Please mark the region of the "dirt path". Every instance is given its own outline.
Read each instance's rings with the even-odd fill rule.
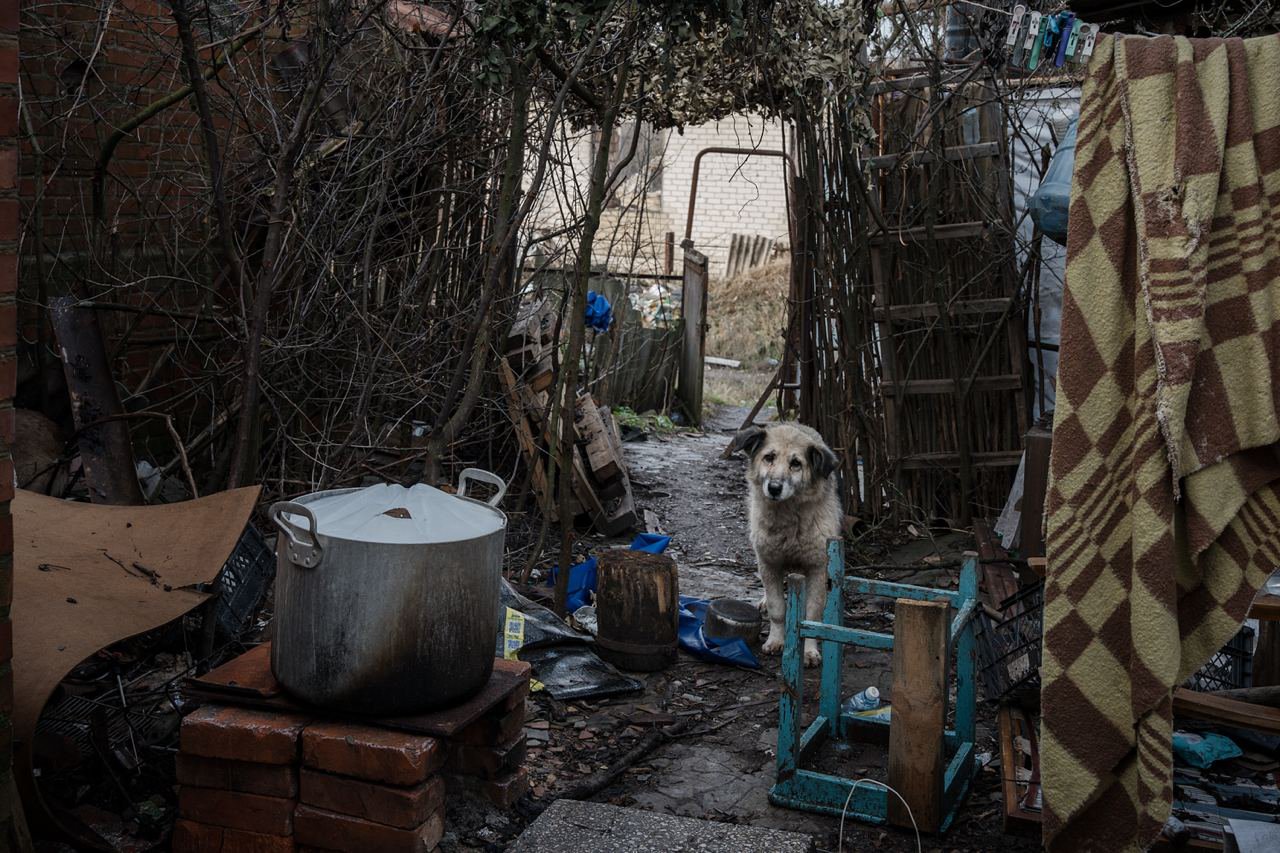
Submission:
[[[766,657],[759,672],[702,662],[682,652],[677,663],[665,671],[643,675],[645,693],[612,703],[558,703],[539,693],[530,698],[526,763],[534,794],[518,819],[490,815],[478,838],[512,838],[540,809],[583,778],[607,767],[652,729],[692,717],[689,733],[656,749],[593,799],[662,812],[802,832],[812,835],[820,851],[837,850],[839,818],[776,807],[767,800],[774,779],[777,732],[778,659]],[[639,506],[655,511],[672,542],[668,551],[679,564],[680,593],[705,597],[727,596],[754,601],[761,590],[746,532],[742,459],[719,458],[745,411],[724,409],[708,423],[706,432],[628,443],[626,451]],[[922,849],[932,851],[1036,850],[1038,846],[1001,835],[998,761],[980,773],[956,826],[943,838],[924,838]],[[821,769],[849,777],[883,778],[887,758],[882,747],[857,745],[818,756]],[[883,652],[857,651],[845,654],[844,685],[850,693],[874,683],[891,699],[890,656]],[[844,850],[916,851],[916,838],[910,833],[849,821],[845,825]],[[845,623],[880,631],[892,631],[888,604],[850,603]],[[978,753],[999,751],[991,735],[992,712],[981,710]],[[900,551],[913,562],[938,551],[938,543],[915,541]],[[817,695],[816,675],[810,674],[804,690],[809,702]],[[459,826],[458,841],[477,836]],[[465,842],[449,849],[477,849]]]
[[[663,530],[673,537],[668,550],[680,567],[680,594],[708,597],[756,598],[761,592],[754,555],[748,541],[742,460],[719,458],[746,411],[734,408],[722,410],[709,421],[703,434],[679,433],[667,438],[651,436],[648,440],[628,443],[625,450],[638,504],[656,512]]]

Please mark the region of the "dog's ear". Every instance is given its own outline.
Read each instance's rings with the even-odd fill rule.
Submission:
[[[753,425],[738,432],[734,437],[730,445],[730,452],[741,450],[746,453],[748,457],[754,457],[763,444],[766,436],[766,429]]]
[[[840,462],[834,452],[825,446],[815,445],[810,446],[808,453],[809,463],[816,476],[824,478],[829,477],[835,470]]]

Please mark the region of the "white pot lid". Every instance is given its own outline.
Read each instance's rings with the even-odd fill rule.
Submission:
[[[315,515],[317,532],[323,536],[384,544],[431,544],[463,541],[486,536],[503,528],[506,520],[501,512],[484,504],[462,499],[425,484],[417,484],[409,488],[396,484],[382,484],[364,488],[325,493],[298,499]],[[308,529],[308,521],[300,515],[286,512],[285,516],[291,524],[303,530]]]

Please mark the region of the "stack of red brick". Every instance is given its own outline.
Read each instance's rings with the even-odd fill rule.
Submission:
[[[369,725],[309,719],[293,714],[208,705],[190,714],[183,721],[177,766],[180,817],[173,834],[174,853],[219,853],[324,850],[434,851],[444,831],[445,790],[477,794],[507,808],[528,788],[523,763],[524,688],[451,738],[441,739]]]

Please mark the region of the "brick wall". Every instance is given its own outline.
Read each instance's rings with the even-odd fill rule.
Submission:
[[[679,246],[685,231],[696,153],[709,146],[785,150],[783,125],[754,116],[738,115],[716,122],[686,128],[684,132],[660,131],[656,155],[661,161],[660,188],[651,189],[643,206],[636,203],[640,185],[624,182],[619,194],[622,205],[604,210],[592,260],[597,264],[616,272],[663,273],[666,233],[675,233],[677,273],[679,269]],[[698,249],[708,255],[712,275],[723,275],[732,236],[736,234],[767,237],[785,245],[789,243],[784,162],[781,158],[709,154],[702,159],[693,239]],[[580,212],[593,150],[593,137],[584,131],[574,138],[563,166],[552,171],[532,220],[546,233],[562,229],[565,211]]]
[[[12,740],[10,717],[13,702],[12,653],[12,628],[10,618],[13,567],[12,562],[13,531],[9,505],[13,495],[13,465],[9,449],[13,440],[14,420],[12,402],[16,372],[15,366],[17,265],[16,261],[18,225],[16,130],[17,126],[18,0],[0,0],[0,798],[7,792],[11,764]],[[8,843],[12,820],[7,807],[0,805],[0,846]]]
[[[21,72],[23,92],[20,174],[22,288],[19,296],[20,406],[40,407],[45,384],[58,385],[58,364],[44,312],[49,299],[91,280],[91,294],[108,301],[184,309],[203,297],[199,287],[214,278],[199,254],[207,237],[208,191],[203,146],[193,100],[188,98],[163,109],[123,136],[110,158],[101,185],[104,216],[100,241],[96,245],[95,168],[115,130],[127,125],[151,105],[187,86],[171,8],[160,0],[21,0]],[[118,379],[131,388],[148,373],[175,333],[175,322],[163,316],[101,311],[99,317],[109,341],[127,329],[132,343],[113,365]],[[242,97],[244,84],[259,67],[252,44],[237,56],[235,71],[224,70],[208,86],[225,158],[253,150],[238,145],[245,110],[254,110],[252,98]],[[198,46],[235,35],[246,18],[233,1],[219,0],[208,7],[227,16],[209,25],[202,14],[194,26]],[[149,402],[187,390],[195,367],[168,360],[152,378]],[[42,380],[36,375],[39,364],[48,375]]]
[[[731,238],[735,234],[762,236],[789,243],[784,161],[777,157],[743,157],[710,153],[702,158],[692,239],[699,250],[708,256],[713,276],[723,273]],[[699,150],[713,146],[786,150],[783,125],[775,121],[767,121],[755,116],[734,116],[724,120],[685,129],[684,134],[671,133],[663,160],[662,210],[676,233],[677,244],[683,238],[691,189],[694,160]]]

